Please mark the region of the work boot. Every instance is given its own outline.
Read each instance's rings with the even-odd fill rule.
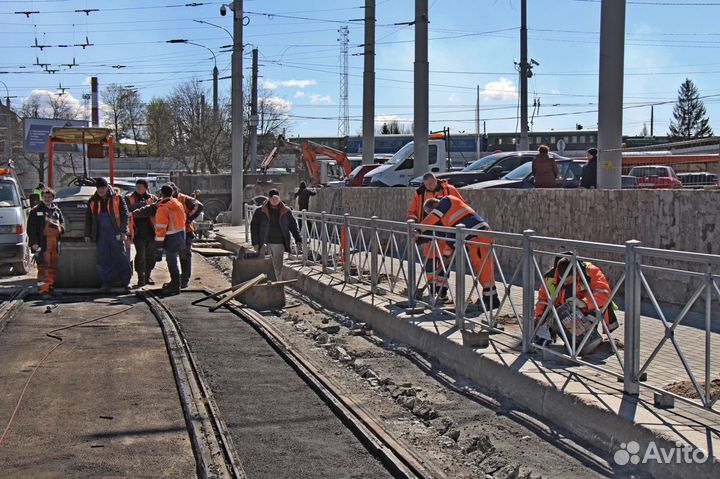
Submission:
[[[146,275],[144,274],[138,274],[137,288],[141,288],[147,285]]]
[[[181,280],[180,287],[182,289],[187,289],[189,286],[189,280],[183,280],[182,282]]]
[[[172,283],[168,283],[164,284],[162,289],[159,293],[166,296],[170,296],[179,295],[181,292],[180,288],[179,283],[175,283],[171,282]]]

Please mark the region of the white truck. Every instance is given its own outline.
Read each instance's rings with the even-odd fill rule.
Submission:
[[[414,143],[410,142],[397,151],[386,163],[366,174],[363,180],[363,186],[385,187],[408,186],[411,180],[415,177],[414,170]],[[428,144],[429,171],[439,173],[450,171],[450,163],[444,137],[437,135],[431,135]]]
[[[14,273],[20,275],[27,274],[30,263],[30,253],[26,228],[27,218],[27,212],[29,208],[29,201],[22,196],[18,181],[12,169],[6,168],[0,168],[0,265],[11,265]]]

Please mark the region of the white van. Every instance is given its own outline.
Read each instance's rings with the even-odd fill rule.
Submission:
[[[27,209],[30,203],[22,197],[18,182],[9,169],[0,169],[0,265],[11,265],[15,274],[27,274],[30,262],[30,254],[26,227],[27,221]]]
[[[411,180],[416,176],[414,173],[414,143],[410,142],[397,151],[387,162],[375,169],[365,175],[363,179],[363,186],[369,186],[378,187],[387,186],[391,187],[398,186],[408,186]],[[429,170],[435,173],[440,173],[448,171],[448,165],[445,139],[440,139],[430,138],[428,145],[428,150]]]

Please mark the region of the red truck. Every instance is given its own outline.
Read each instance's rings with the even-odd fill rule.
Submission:
[[[674,171],[672,167],[659,165],[650,165],[646,166],[639,166],[633,167],[628,174],[637,178],[637,187],[640,189],[679,189],[684,186]]]

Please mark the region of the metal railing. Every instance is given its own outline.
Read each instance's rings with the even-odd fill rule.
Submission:
[[[515,347],[526,353],[537,349],[575,364],[588,366],[623,381],[625,393],[638,395],[641,386],[717,413],[718,393],[712,394],[711,379],[720,377],[718,354],[720,336],[714,323],[713,296],[720,301],[720,256],[642,247],[641,242],[631,241],[618,245],[544,237],[530,230],[521,234],[443,227],[359,217],[302,211],[294,213],[301,222],[302,253],[297,256],[301,268],[321,268],[323,273],[342,275],[344,284],[367,285],[370,295],[415,311],[421,307],[454,321],[456,330],[493,332],[512,339]],[[668,319],[668,306],[661,307],[662,281],[676,281],[690,292],[674,319]],[[677,379],[667,376],[683,371],[692,394],[680,393],[657,381]],[[579,307],[586,310],[585,323],[572,320],[568,327],[558,309],[566,302],[571,305],[573,319]],[[596,341],[597,330],[605,336],[603,354],[582,352],[589,342]],[[601,287],[587,272],[595,266],[605,273],[610,284]],[[489,305],[487,283],[488,270],[498,295]],[[552,266],[562,258],[568,265],[561,275],[552,273]],[[554,332],[556,341],[539,341],[539,335],[546,328]],[[641,316],[642,304],[650,305],[655,319]],[[568,293],[585,297],[585,304],[567,300]],[[625,323],[615,330],[608,317],[616,317]],[[540,294],[548,305],[535,312]],[[255,207],[248,204],[245,218],[251,218]],[[704,306],[695,304],[704,296]],[[246,235],[251,234],[246,221]],[[622,301],[622,311],[615,305]],[[649,373],[653,381],[644,379]]]

